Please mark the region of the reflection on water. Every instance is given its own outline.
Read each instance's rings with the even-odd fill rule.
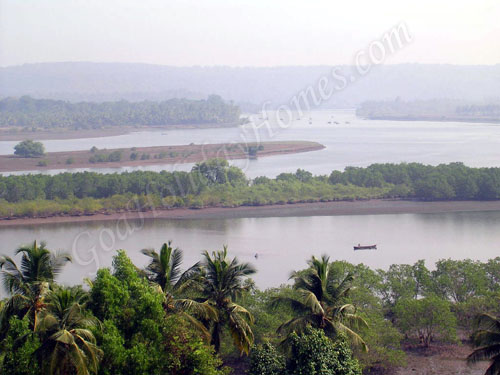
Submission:
[[[12,255],[17,246],[35,240],[46,240],[50,248],[72,252],[76,262],[65,270],[61,277],[64,282],[81,282],[82,278],[92,275],[98,267],[110,266],[112,257],[116,249],[126,249],[134,262],[139,266],[143,266],[147,259],[139,253],[141,249],[151,247],[159,248],[163,242],[170,239],[185,252],[185,267],[198,261],[203,250],[216,250],[227,244],[232,254],[238,256],[243,261],[254,263],[258,269],[255,279],[260,287],[278,285],[287,281],[290,271],[304,267],[306,259],[313,255],[328,254],[333,259],[340,259],[355,263],[364,263],[375,268],[385,268],[394,263],[411,263],[424,258],[430,265],[440,258],[470,258],[484,260],[500,255],[500,211],[432,214],[412,214],[256,218],[227,219],[133,220],[126,222],[49,224],[34,226],[0,228],[1,252]],[[378,244],[378,251],[353,251],[353,244]],[[260,256],[255,259],[256,252]]]

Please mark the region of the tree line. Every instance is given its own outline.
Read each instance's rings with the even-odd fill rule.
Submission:
[[[456,111],[460,114],[465,114],[473,116],[492,116],[490,117],[496,116],[498,119],[500,116],[500,104],[486,104],[482,105],[474,104],[470,104],[468,105],[464,105],[457,107]]]
[[[35,241],[16,250],[20,263],[8,256],[0,256],[0,275],[9,297],[0,302],[0,368],[3,374],[31,375],[40,374],[229,374],[228,365],[235,358],[244,363],[249,375],[297,375],[301,374],[354,375],[373,372],[383,373],[406,363],[402,343],[425,347],[448,342],[458,343],[457,330],[463,331],[477,347],[467,360],[491,359],[492,374],[498,374],[498,341],[500,323],[495,316],[500,313],[497,302],[500,295],[500,257],[485,262],[446,259],[438,261],[432,271],[421,260],[413,264],[392,265],[386,270],[374,270],[362,264],[355,265],[344,261],[333,261],[326,255],[309,258],[306,268],[291,273],[292,283],[260,291],[250,278],[256,271],[255,267],[230,256],[226,247],[219,251],[204,251],[200,261],[183,270],[183,252],[169,241],[159,249],[141,250],[147,261],[145,268],[136,267],[122,249],[115,254],[111,268],[101,268],[92,280],[86,280],[84,285],[64,286],[57,282],[57,277],[67,263],[72,261],[68,254],[53,252]]]
[[[500,168],[471,168],[459,163],[454,163],[431,166],[417,163],[385,164],[375,164],[365,168],[348,167],[343,171],[334,171],[329,175],[314,176],[309,172],[300,169],[293,173],[282,173],[275,178],[259,177],[249,181],[241,169],[229,165],[226,160],[212,159],[195,165],[190,172],[162,172],[139,171],[110,174],[102,174],[91,172],[64,173],[51,176],[39,174],[0,176],[0,216],[35,216],[57,214],[95,213],[103,210],[110,212],[126,209],[148,210],[181,207],[198,208],[220,206],[228,207],[307,202],[318,202],[382,198],[396,198],[426,200],[500,200]]]
[[[86,129],[99,128],[107,126],[167,125],[184,124],[204,124],[239,123],[240,109],[231,103],[225,103],[219,96],[211,95],[205,100],[172,99],[160,102],[145,101],[141,102],[130,102],[126,101],[95,103],[91,102],[72,103],[67,101],[44,99],[35,99],[28,96],[17,98],[6,98],[0,101],[0,127],[26,127],[36,129],[66,128],[77,129]]]
[[[357,108],[356,113],[359,116],[375,119],[379,118],[384,119],[422,120],[431,119],[435,121],[445,120],[450,121],[456,120],[461,121],[489,121],[496,122],[500,121],[500,106],[497,101],[489,103],[477,103],[445,99],[405,101],[398,98],[393,101],[368,101],[364,102]]]

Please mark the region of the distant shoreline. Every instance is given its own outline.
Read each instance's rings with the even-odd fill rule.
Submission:
[[[0,227],[37,225],[44,224],[91,222],[103,222],[142,219],[170,219],[174,220],[191,219],[224,219],[247,218],[282,217],[319,216],[372,215],[395,214],[421,214],[463,212],[500,211],[500,201],[447,201],[427,202],[407,200],[389,200],[375,199],[363,201],[346,201],[286,204],[282,205],[254,206],[243,206],[231,208],[213,207],[197,209],[180,208],[141,212],[124,212],[108,214],[98,214],[83,216],[56,216],[44,218],[28,218],[6,219],[0,220]]]
[[[58,129],[43,131],[12,131],[0,129],[0,141],[21,141],[26,139],[39,140],[61,140],[72,139],[95,138],[115,136],[128,134],[136,132],[149,131],[166,131],[182,129],[196,129],[217,128],[238,127],[237,123],[229,123],[219,124],[210,123],[206,124],[169,125],[155,126],[139,126],[107,127],[99,129],[81,129],[77,130],[67,129]]]
[[[457,117],[435,116],[403,116],[405,115],[391,116],[384,115],[376,116],[368,116],[359,114],[357,117],[364,118],[371,120],[401,121],[409,121],[413,122],[418,121],[424,121],[447,122],[464,122],[479,123],[498,124],[500,123],[500,119],[488,118],[471,118]]]
[[[168,165],[200,162],[210,158],[243,159],[250,157],[246,149],[250,147],[262,147],[256,153],[256,157],[264,157],[314,151],[326,148],[319,143],[308,141],[277,141],[273,142],[226,144],[198,144],[167,146],[141,147],[97,150],[93,152],[89,150],[81,151],[50,152],[39,158],[24,158],[12,155],[0,155],[0,173],[5,173],[19,171],[40,171],[59,169],[104,168],[116,168],[128,166],[137,167],[151,165]],[[117,161],[90,162],[91,158],[101,155],[109,155],[114,152],[119,152],[121,160]],[[38,164],[43,161],[47,164],[44,167]]]

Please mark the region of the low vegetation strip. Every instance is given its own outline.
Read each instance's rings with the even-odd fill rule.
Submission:
[[[384,120],[417,121],[450,121],[477,122],[500,123],[500,104],[496,101],[490,104],[465,102],[466,101],[448,100],[404,101],[398,99],[394,101],[371,101],[363,102],[356,111],[357,116],[364,117],[369,119]]]
[[[185,208],[258,206],[266,205],[394,198],[413,199],[429,201],[500,200],[500,168],[469,168],[460,163],[435,166],[428,166],[416,163],[406,164],[375,164],[366,168],[347,167],[343,172],[333,171],[330,175],[314,176],[309,172],[300,169],[293,173],[282,173],[275,178],[259,177],[249,181],[240,168],[230,166],[225,159],[212,159],[195,165],[191,172],[157,172],[139,171],[116,174],[102,174],[90,172],[64,173],[52,176],[38,174],[0,177],[0,217],[4,218],[90,215],[98,213],[112,213],[126,211],[143,211]]]
[[[113,149],[100,149],[95,148],[85,151],[51,152],[37,158],[20,157],[15,155],[6,155],[0,156],[0,172],[48,169],[63,169],[101,167],[140,166],[158,164],[169,164],[194,163],[213,158],[238,159],[263,157],[319,150],[325,148],[320,143],[306,141],[284,141],[280,142],[273,142],[229,144],[184,145],[176,146],[144,147]]]

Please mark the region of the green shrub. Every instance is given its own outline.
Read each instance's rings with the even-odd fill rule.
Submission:
[[[283,375],[285,370],[285,359],[281,354],[277,352],[276,348],[268,342],[261,345],[254,346],[250,355],[250,365],[248,375]]]
[[[309,327],[300,335],[294,332],[289,336],[291,354],[287,362],[288,375],[361,375],[361,369],[357,360],[353,358],[351,350],[344,337],[340,336],[334,343],[320,330],[313,329]]]
[[[31,158],[43,156],[45,153],[44,145],[40,142],[36,142],[31,140],[24,140],[16,145],[14,148],[15,149],[14,154],[22,157]]]

